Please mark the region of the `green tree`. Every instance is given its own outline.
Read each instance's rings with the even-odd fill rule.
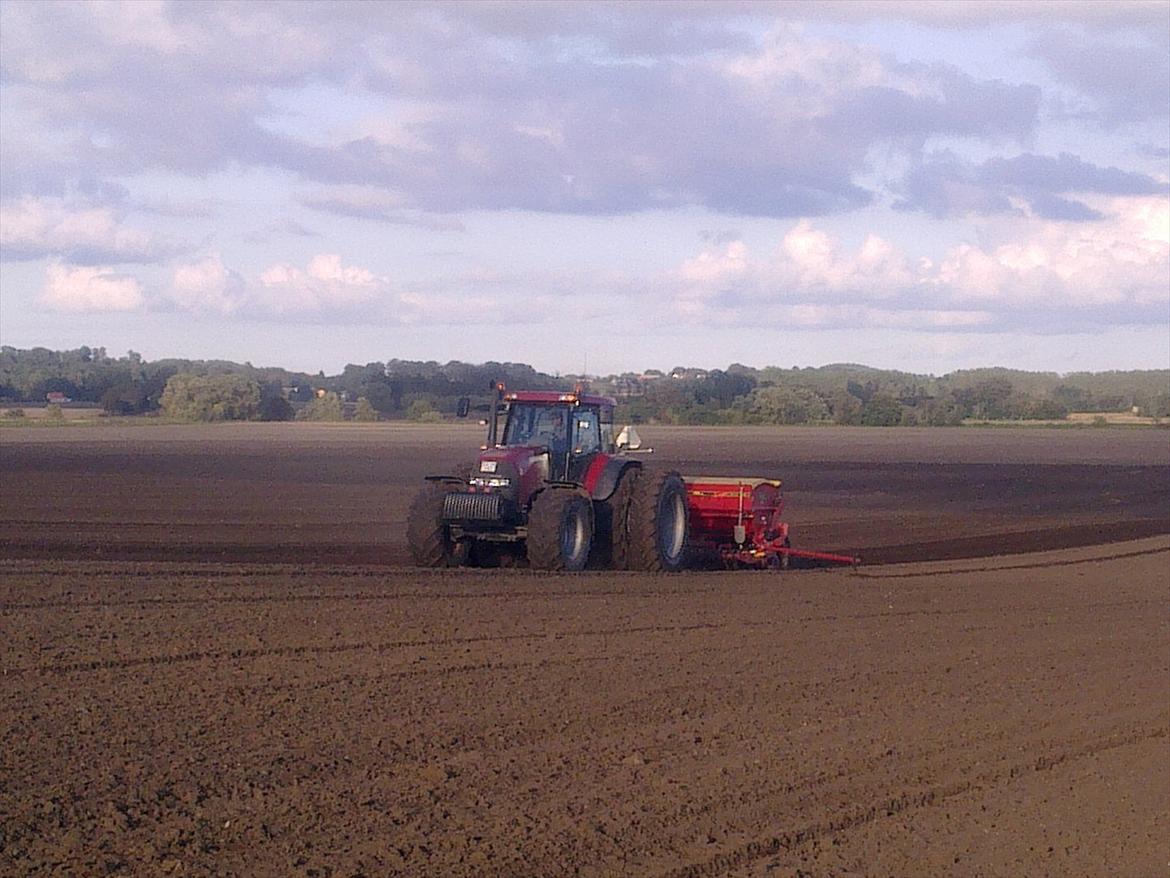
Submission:
[[[228,374],[214,375],[199,375],[192,373],[178,373],[168,380],[162,394],[161,405],[167,416],[180,420],[199,421],[247,420],[258,416],[260,403],[260,387],[258,383],[239,375]]]
[[[757,388],[746,397],[748,420],[754,423],[794,425],[821,422],[827,420],[829,416],[828,407],[820,396],[809,388],[798,386],[770,386]]]
[[[839,390],[834,395],[832,401],[832,416],[833,422],[839,425],[860,425],[863,407],[861,401],[854,395],[844,390]]]
[[[980,381],[968,388],[963,388],[955,391],[954,395],[956,399],[968,412],[971,417],[990,420],[1002,419],[1010,416],[1009,400],[1014,388],[1007,378],[995,377]]]
[[[124,382],[110,387],[101,395],[100,402],[104,410],[110,415],[131,415],[144,410],[148,407],[147,396],[143,385],[128,382]]]
[[[926,401],[919,406],[919,423],[931,426],[961,426],[964,416],[963,409],[949,396],[944,396],[939,398]]]
[[[322,421],[343,421],[343,409],[339,394],[330,391],[316,397],[306,406],[297,413],[297,420]]]
[[[272,395],[262,399],[259,412],[259,420],[268,422],[287,421],[294,419],[295,413],[290,403],[281,395]]]
[[[882,393],[877,393],[864,404],[861,413],[861,424],[868,426],[896,426],[902,422],[902,408],[897,399]]]
[[[354,416],[354,420],[362,422],[376,422],[379,418],[379,413],[366,397],[360,397],[357,401]]]
[[[411,402],[407,408],[406,412],[408,419],[416,421],[433,421],[438,413],[433,406],[428,400],[419,398]]]

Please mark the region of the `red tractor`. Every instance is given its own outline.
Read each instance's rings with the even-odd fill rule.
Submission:
[[[679,473],[647,467],[635,452],[639,451],[637,436],[628,428],[614,435],[614,399],[575,392],[541,391],[507,392],[498,384],[487,422],[487,442],[467,472],[430,476],[410,507],[407,525],[408,544],[416,564],[427,567],[507,565],[525,558],[531,568],[554,571],[579,571],[592,557],[598,566],[647,571],[676,571],[682,567],[688,544],[688,489]],[[466,415],[469,404],[461,400],[460,415]]]

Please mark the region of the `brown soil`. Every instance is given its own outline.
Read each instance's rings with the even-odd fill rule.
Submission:
[[[279,428],[97,430],[56,438],[6,429],[0,449],[0,874],[365,875],[1159,875],[1170,861],[1170,537],[1089,546],[1140,532],[1170,533],[1167,435],[1119,431],[643,431],[665,460],[710,473],[785,477],[797,544],[935,561],[847,570],[737,573],[535,575],[526,571],[423,572],[402,567],[401,518],[422,472],[461,460],[473,433],[399,428]],[[995,557],[1016,540],[1024,546],[1083,546],[1046,553]]]
[[[0,557],[408,565],[403,523],[410,499],[425,474],[449,471],[474,456],[480,436],[476,429],[370,425],[249,424],[208,427],[9,429],[0,434]],[[1170,533],[1170,432],[1155,430],[958,429],[934,430],[644,428],[644,438],[657,448],[654,458],[688,473],[782,477],[796,546],[860,554],[867,564],[954,558],[1078,546]]]

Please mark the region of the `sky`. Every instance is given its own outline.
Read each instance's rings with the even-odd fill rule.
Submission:
[[[21,348],[105,347],[111,354],[228,359],[314,372],[391,359],[527,362],[548,372],[601,374],[650,368],[819,365],[848,362],[934,374],[987,365],[1059,372],[1170,367],[1170,2],[748,2],[610,3],[0,2],[0,343]]]

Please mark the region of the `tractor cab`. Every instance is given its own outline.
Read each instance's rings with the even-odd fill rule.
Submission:
[[[615,450],[615,436],[613,422],[614,400],[604,397],[572,393],[530,391],[505,393],[493,421],[489,422],[488,442],[485,451],[497,449],[530,449],[536,453],[548,453],[548,480],[581,482],[590,464],[599,453],[613,454]]]

